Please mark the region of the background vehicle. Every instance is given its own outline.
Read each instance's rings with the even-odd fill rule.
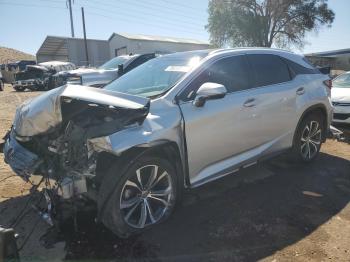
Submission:
[[[0,91],[3,91],[4,89],[4,83],[1,71],[0,74]]]
[[[9,71],[17,70],[20,71],[24,71],[28,65],[36,65],[36,61],[30,60],[19,60],[21,61],[17,61],[14,63],[8,63],[6,66]]]
[[[25,71],[16,73],[15,76],[15,80],[12,85],[16,91],[23,91],[28,88],[33,91],[40,90],[48,90],[54,87],[52,76],[58,72],[65,70],[70,70],[75,68],[75,65],[69,62],[52,61],[48,62],[41,63],[37,65],[28,65]]]
[[[332,95],[331,95],[333,107],[334,107],[334,113],[333,122],[338,123],[345,123],[350,124],[350,72],[347,72],[337,77],[332,81],[333,85],[332,90]]]
[[[151,59],[155,58],[155,53],[145,54],[125,55],[116,57],[108,61],[104,64],[98,68],[82,68],[70,71],[62,72],[59,73],[54,76],[55,82],[56,87],[66,84],[75,84],[96,87],[100,88],[104,86],[117,78],[127,72]]]
[[[16,173],[25,179],[35,172],[57,180],[59,186],[52,192],[66,200],[84,196],[97,201],[98,219],[119,236],[126,237],[165,220],[169,217],[180,198],[183,187],[193,188],[237,171],[286,150],[290,150],[294,158],[302,162],[310,162],[316,158],[332,118],[332,108],[330,101],[329,77],[322,74],[302,57],[289,52],[271,49],[231,49],[233,50],[197,51],[172,54],[153,59],[117,79],[103,89],[68,85],[43,94],[18,108],[13,129],[8,133],[4,149],[5,159]]]

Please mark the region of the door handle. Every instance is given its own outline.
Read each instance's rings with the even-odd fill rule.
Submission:
[[[253,98],[248,99],[247,101],[245,101],[243,105],[245,106],[243,107],[251,107],[255,106],[255,101],[257,101]]]
[[[303,95],[305,92],[305,88],[303,87],[299,87],[301,88],[298,88],[296,92],[298,96],[299,95]]]

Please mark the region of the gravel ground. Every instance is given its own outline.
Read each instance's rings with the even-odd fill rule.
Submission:
[[[79,232],[74,232],[71,221],[67,221],[60,234],[52,230],[33,212],[29,212],[15,229],[19,234],[18,245],[21,245],[35,223],[38,223],[27,243],[21,251],[22,261],[60,261],[64,260],[85,261],[110,261],[114,260],[151,261],[327,261],[350,261],[350,144],[329,140],[322,146],[322,152],[317,160],[311,164],[301,166],[288,163],[283,156],[271,160],[206,185],[197,189],[185,192],[184,200],[169,221],[139,236],[126,240],[117,239],[107,230],[93,222],[93,214],[81,214],[79,218]],[[30,186],[16,177],[4,179],[14,174],[3,161],[3,154],[0,155],[0,225],[8,226],[16,218],[28,199],[28,190]],[[13,92],[10,86],[6,86],[4,92],[0,92],[0,138],[11,125],[16,106],[24,100],[39,94],[39,92]]]

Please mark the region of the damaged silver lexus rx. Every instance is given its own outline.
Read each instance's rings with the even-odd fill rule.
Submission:
[[[196,187],[248,166],[284,150],[290,150],[294,157],[303,162],[309,162],[317,156],[331,120],[332,112],[328,77],[322,74],[302,57],[289,52],[271,49],[233,49],[196,51],[172,54],[153,59],[124,75],[102,89],[68,85],[49,91],[21,105],[17,110],[12,129],[7,135],[4,147],[5,160],[19,176],[26,180],[35,173],[56,182],[50,188],[51,203],[81,203],[88,199],[97,203],[98,220],[119,236],[126,237],[163,221],[169,217],[180,198],[183,189]],[[61,206],[50,214],[54,218],[67,210]]]

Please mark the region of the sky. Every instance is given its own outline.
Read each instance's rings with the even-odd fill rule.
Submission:
[[[209,41],[209,35],[204,27],[207,23],[208,15],[207,10],[208,0],[85,0],[74,0],[73,9],[75,37],[83,37],[81,13],[81,7],[84,6],[86,23],[87,37],[94,39],[108,39],[113,32],[119,32],[189,38]],[[69,11],[66,4],[66,0],[0,0],[1,19],[0,30],[0,46],[11,47],[34,55],[47,35],[64,36],[71,36],[70,28]],[[334,23],[331,28],[324,27],[317,33],[309,33],[306,38],[307,43],[303,50],[293,50],[299,53],[308,53],[346,48],[350,48],[350,19],[349,15],[350,5],[350,0],[329,0],[329,5],[336,14]]]

